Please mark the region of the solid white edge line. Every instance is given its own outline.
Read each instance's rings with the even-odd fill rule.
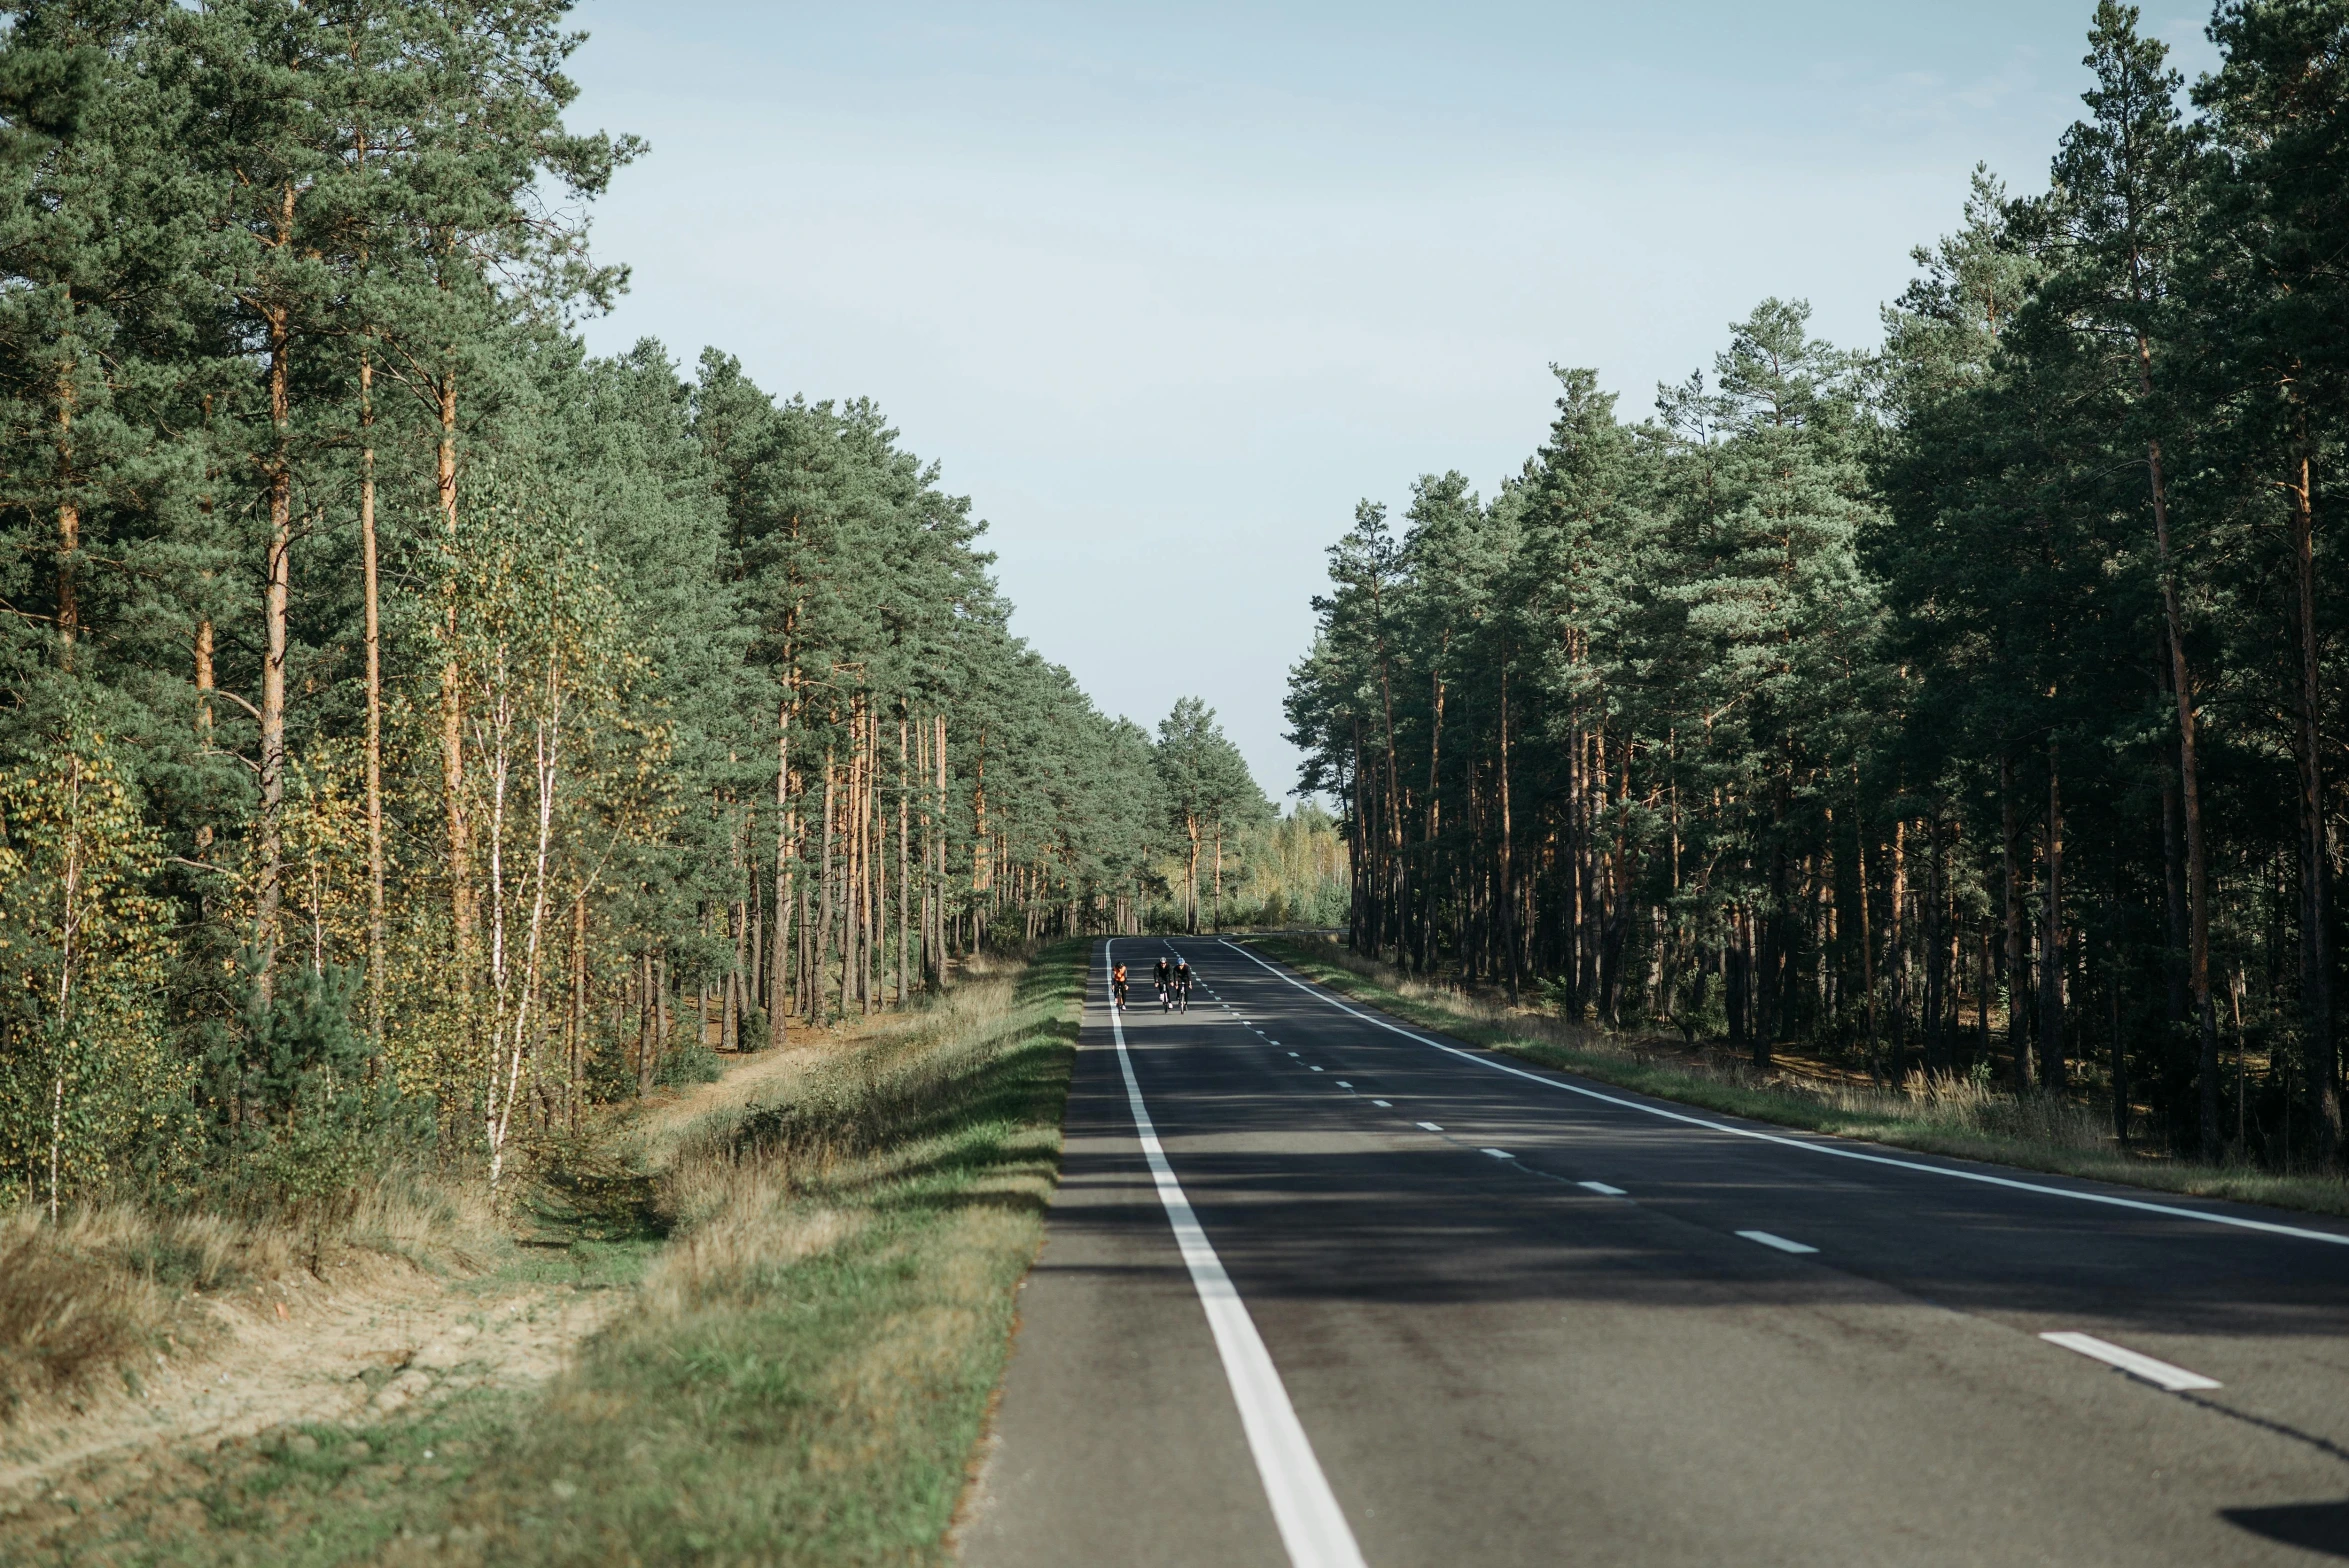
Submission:
[[[1123,1036],[1118,1013],[1109,1013],[1115,1049],[1140,1144],[1206,1317],[1282,1540],[1296,1568],[1366,1568],[1361,1553],[1252,1319],[1176,1179],[1148,1111]],[[1105,978],[1113,942],[1103,942]]]
[[[1579,1181],[1576,1185],[1593,1193],[1606,1196],[1626,1196],[1625,1190],[1597,1181]]]
[[[1748,1229],[1734,1232],[1740,1237],[1779,1251],[1791,1254],[1816,1254],[1819,1248],[1787,1239],[1765,1231]]]
[[[1929,1164],[1866,1152],[1828,1141],[1809,1141],[1737,1126],[1630,1100],[1527,1071],[1428,1037],[1349,1006],[1332,995],[1290,975],[1226,938],[1224,944],[1293,986],[1358,1019],[1482,1067],[1621,1108],[1693,1126],[1811,1153],[2020,1191],[2336,1245],[2349,1245],[2349,1234],[2340,1234],[2098,1193],[2072,1190],[1987,1173]]]
[[[2080,1332],[2066,1331],[2039,1334],[2040,1339],[2105,1363],[2173,1392],[2217,1389],[2224,1386],[2218,1381]]]

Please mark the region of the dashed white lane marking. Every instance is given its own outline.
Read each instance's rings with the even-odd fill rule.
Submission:
[[[2080,1332],[2043,1332],[2039,1337],[2048,1342],[2100,1361],[2172,1392],[2180,1392],[2215,1389],[2224,1386],[2218,1381]]]
[[[1392,1108],[1391,1102],[1381,1099],[1374,1099],[1371,1103],[1375,1106],[1382,1108]]]
[[[1310,1065],[1309,1070],[1316,1072],[1321,1072],[1325,1070],[1323,1067],[1316,1065]]]
[[[1433,1132],[1440,1132],[1444,1130],[1440,1125],[1426,1121],[1420,1121],[1416,1125],[1425,1130]]]
[[[1740,1230],[1735,1233],[1740,1237],[1780,1251],[1792,1254],[1812,1254],[1820,1250],[1815,1247],[1759,1230]]]
[[[1819,1155],[2007,1189],[2348,1247],[2349,1235],[2093,1192],[2065,1189],[1978,1171],[1938,1166],[1849,1148],[1827,1140],[1808,1141],[1729,1124],[1623,1098],[1514,1067],[1458,1047],[1448,1045],[1359,1010],[1283,971],[1227,938],[1223,943],[1290,985],[1358,1019],[1489,1070],[1621,1108],[1696,1127]]]
[[[1622,1196],[1627,1195],[1624,1190],[1599,1181],[1580,1181],[1576,1185],[1595,1194],[1607,1196]]]
[[[1289,1051],[1287,1054],[1292,1058],[1298,1058],[1301,1053],[1294,1051]]]
[[[1480,1151],[1486,1155],[1505,1160],[1514,1158],[1508,1151],[1502,1149],[1486,1147]]]
[[[1350,1089],[1354,1087],[1350,1081],[1342,1080],[1336,1080],[1336,1086]]]
[[[1175,1177],[1149,1115],[1115,1011],[1110,1016],[1114,1044],[1141,1146],[1208,1321],[1281,1537],[1296,1568],[1365,1568],[1364,1560],[1253,1321]],[[1103,943],[1105,973],[1113,943]]]

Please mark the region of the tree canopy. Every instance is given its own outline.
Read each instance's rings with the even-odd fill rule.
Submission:
[[[2116,1136],[2194,1152],[2334,1163],[2339,1151],[2338,958],[2344,715],[2341,552],[2327,528],[2349,425],[2349,294],[2338,265],[2349,223],[2349,9],[2338,0],[2223,0],[2209,27],[2222,63],[2190,91],[2132,7],[2103,0],[2091,20],[2083,114],[2054,150],[2047,194],[2019,200],[1979,169],[1955,233],[1915,253],[1917,280],[1885,312],[1882,350],[1854,353],[1812,337],[1805,303],[1770,298],[1732,325],[1716,359],[1627,423],[1590,369],[1563,369],[1550,439],[1489,499],[1456,474],[1422,478],[1399,530],[1367,500],[1334,548],[1313,651],[1292,670],[1288,708],[1308,787],[1336,791],[1352,856],[1351,942],[1417,970],[1540,990],[1571,1016],[1722,1039],[1761,1066],[1798,1047],[1894,1081],[1910,1073],[2001,1075],[2020,1089],[2108,1096]]]

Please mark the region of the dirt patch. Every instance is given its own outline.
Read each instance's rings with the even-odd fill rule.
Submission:
[[[368,1423],[467,1391],[521,1386],[545,1380],[561,1368],[570,1349],[608,1317],[624,1293],[563,1286],[496,1287],[443,1281],[388,1266],[370,1278],[287,1280],[201,1303],[212,1339],[201,1353],[155,1352],[153,1370],[124,1375],[123,1386],[45,1409],[29,1409],[0,1436],[0,1498],[38,1497],[63,1485],[78,1493],[105,1495],[101,1473],[128,1451],[191,1445],[209,1447],[283,1426]]]

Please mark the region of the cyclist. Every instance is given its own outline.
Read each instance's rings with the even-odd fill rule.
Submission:
[[[1114,966],[1112,978],[1113,984],[1113,1006],[1115,1010],[1123,1011],[1126,1005],[1128,977],[1127,968],[1122,962]]]
[[[1169,962],[1163,954],[1157,961],[1155,967],[1155,985],[1163,1006],[1166,1002],[1169,982]]]
[[[1193,973],[1186,960],[1178,956],[1172,976],[1172,990],[1180,1005],[1180,1010],[1187,1012],[1187,1000],[1193,977]]]

